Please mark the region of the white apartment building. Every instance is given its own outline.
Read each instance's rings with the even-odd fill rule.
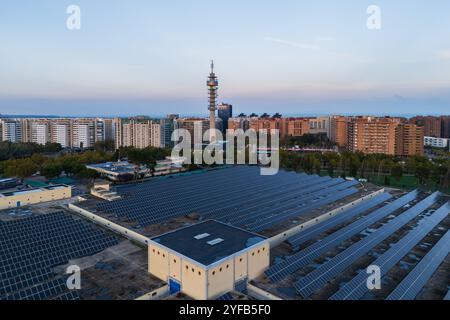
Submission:
[[[49,142],[50,142],[50,128],[49,123],[32,122],[31,125],[31,142],[44,145]]]
[[[67,148],[71,146],[70,141],[70,126],[68,122],[64,123],[65,122],[59,122],[55,123],[52,123],[51,128],[51,142],[55,143],[59,143],[63,148]]]
[[[450,144],[450,139],[444,138],[439,138],[427,136],[425,136],[424,139],[424,145],[433,147],[440,148],[448,149]]]
[[[12,119],[11,120],[7,119],[3,119],[1,122],[2,137],[2,141],[8,141],[13,143],[17,143],[22,142],[22,125],[21,121],[16,120]]]
[[[163,138],[164,140],[163,126],[159,123],[152,123],[150,128],[151,130],[150,137],[151,135],[151,146],[154,147],[158,148],[163,147]]]
[[[314,134],[318,134],[322,133],[327,135],[327,137],[330,137],[331,133],[330,126],[331,128],[331,117],[325,116],[324,117],[320,117],[310,118],[309,121],[310,126],[309,131],[309,133]]]

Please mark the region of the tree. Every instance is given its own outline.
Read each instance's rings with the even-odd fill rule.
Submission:
[[[403,175],[403,167],[401,165],[397,164],[395,164],[391,169],[391,176],[395,178],[396,181],[400,181]]]
[[[43,165],[40,171],[41,175],[45,176],[48,179],[55,178],[59,176],[62,172],[62,166],[54,161],[49,161]]]
[[[419,179],[419,183],[423,185],[425,182],[426,181],[427,181],[430,174],[430,169],[426,166],[422,164],[419,164],[416,168],[415,176]]]

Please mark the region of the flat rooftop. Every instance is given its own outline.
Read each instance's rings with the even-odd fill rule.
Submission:
[[[206,266],[210,265],[214,263],[263,241],[267,238],[214,220],[208,220],[197,224],[170,232],[154,238],[152,240],[168,248],[181,254]]]
[[[19,195],[28,194],[46,191],[47,190],[55,190],[67,188],[69,186],[60,184],[61,185],[53,185],[37,188],[28,188],[20,189],[12,191],[0,193],[0,197],[4,197],[15,196]]]
[[[136,167],[135,165],[124,161],[120,162],[109,162],[97,164],[90,164],[85,167],[87,167],[93,169],[100,169],[106,171],[108,171],[114,173],[123,173],[134,172]]]

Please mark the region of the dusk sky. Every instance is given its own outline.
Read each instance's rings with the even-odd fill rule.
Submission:
[[[168,113],[179,113],[183,115],[207,115],[207,97],[206,82],[210,60],[214,58],[220,83],[219,100],[233,104],[236,112],[279,113],[286,115],[319,114],[450,114],[450,0],[421,1],[399,0],[286,1],[240,0],[217,1],[81,0],[44,0],[32,1],[2,0],[0,6],[0,114],[87,115],[164,115]],[[81,30],[66,29],[67,8],[71,3],[81,7]],[[368,6],[373,4],[381,8],[381,30],[369,30],[366,25]]]

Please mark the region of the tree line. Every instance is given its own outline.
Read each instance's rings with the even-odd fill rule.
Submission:
[[[320,174],[324,172],[332,176],[351,177],[365,178],[369,179],[374,177],[388,177],[384,180],[389,182],[390,177],[398,181],[405,176],[411,176],[416,177],[419,185],[433,185],[439,188],[446,189],[450,187],[450,159],[448,157],[439,157],[431,159],[420,156],[416,156],[405,158],[381,154],[374,154],[352,153],[348,152],[340,153],[329,152],[325,153],[299,153],[281,150],[280,153],[280,166],[286,169]]]
[[[149,147],[142,149],[137,149],[133,147],[124,147],[119,149],[114,152],[108,151],[104,151],[104,145],[98,145],[95,150],[90,150],[79,153],[68,153],[47,155],[49,148],[35,149],[35,152],[26,157],[25,153],[15,154],[16,156],[11,156],[6,160],[0,161],[0,175],[10,177],[26,178],[38,172],[43,176],[49,179],[59,177],[62,173],[81,178],[95,178],[99,175],[95,170],[87,169],[85,165],[90,164],[108,162],[126,158],[131,162],[137,164],[144,164],[152,169],[155,165],[157,160],[163,159],[171,153],[169,149],[165,149]],[[10,144],[10,150],[18,150],[22,148],[24,144],[18,144]]]
[[[55,153],[61,151],[62,149],[61,145],[57,143],[53,143],[49,142],[44,145],[39,144],[35,143],[14,143],[7,141],[2,141],[0,144],[0,161],[5,160],[31,157],[33,154],[40,153]]]

